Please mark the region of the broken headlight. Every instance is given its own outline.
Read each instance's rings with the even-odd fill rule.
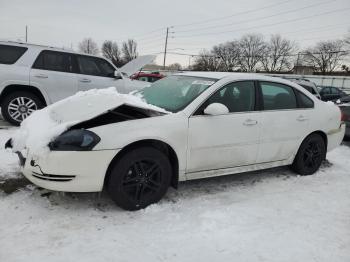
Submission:
[[[100,137],[98,136],[94,133],[90,131],[82,129],[79,129],[75,130],[70,130],[63,133],[59,136],[53,141],[49,143],[49,146],[50,150],[55,151],[87,151],[92,150],[94,146],[100,142]]]

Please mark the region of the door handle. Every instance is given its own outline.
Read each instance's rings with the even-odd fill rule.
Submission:
[[[248,119],[244,122],[243,121],[243,125],[248,126],[256,125],[258,122],[256,120]]]
[[[308,119],[308,118],[302,115],[300,115],[297,119],[297,121],[304,122],[302,121],[307,121]]]
[[[79,81],[85,83],[89,83],[92,81],[90,79],[82,78],[84,79],[80,79]]]
[[[37,78],[48,78],[48,76],[43,74],[42,74],[33,75]]]

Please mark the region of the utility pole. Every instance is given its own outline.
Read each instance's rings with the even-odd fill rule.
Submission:
[[[167,47],[169,32],[169,27],[167,27],[166,36],[165,42],[164,57],[163,66],[163,70],[165,70],[166,57],[167,51]]]
[[[28,38],[28,27],[26,24],[25,33],[25,40],[27,44]]]

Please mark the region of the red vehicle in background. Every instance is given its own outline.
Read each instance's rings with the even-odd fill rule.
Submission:
[[[139,72],[134,74],[129,78],[136,80],[144,81],[153,83],[154,82],[165,77],[165,76],[161,74],[158,72],[153,72],[149,73],[143,72]]]

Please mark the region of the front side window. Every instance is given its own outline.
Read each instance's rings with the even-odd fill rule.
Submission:
[[[244,81],[240,82],[234,82],[227,85],[215,93],[203,104],[202,109],[213,103],[219,103],[224,105],[228,108],[229,112],[243,112],[254,111],[255,103],[255,87],[253,81]]]
[[[32,68],[46,70],[63,72],[67,72],[71,73],[74,72],[73,65],[74,63],[72,54],[53,51],[42,51],[36,60]]]
[[[290,109],[297,108],[297,102],[295,94],[292,87],[283,84],[268,82],[260,82],[261,89],[263,98],[263,106],[264,110],[273,110]]]
[[[13,64],[26,52],[27,48],[23,47],[14,46],[4,45],[0,45],[0,64]]]
[[[108,62],[103,59],[94,57],[86,56],[78,56],[78,61],[79,71],[81,74],[97,76],[106,77],[114,77],[114,71],[115,71],[114,67],[109,64]]]
[[[216,79],[206,78],[202,77],[184,76],[180,76],[174,75],[162,79],[153,83],[152,85],[143,89],[135,94],[143,99],[148,103],[162,108],[166,110],[174,113],[179,111],[183,109],[187,106],[204,91],[218,80]]]

